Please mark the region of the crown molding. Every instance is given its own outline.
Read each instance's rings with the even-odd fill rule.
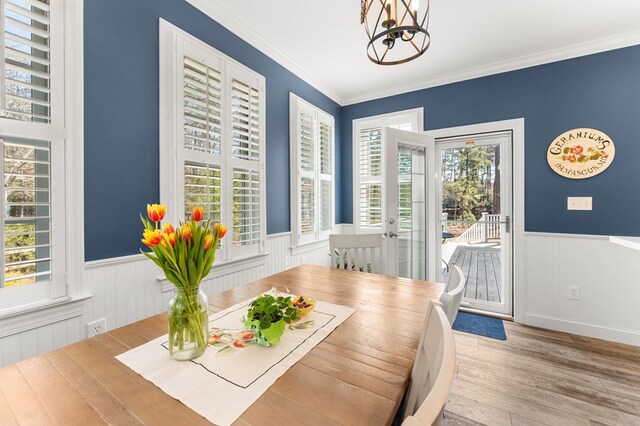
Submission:
[[[457,72],[437,75],[408,85],[398,86],[378,91],[368,91],[364,94],[358,94],[343,99],[345,106],[424,89],[507,72],[564,60],[632,46],[640,44],[640,30],[620,35],[578,44],[541,53],[533,54],[472,68],[465,69]]]
[[[391,87],[376,91],[368,90],[351,95],[341,95],[320,80],[297,63],[268,41],[259,35],[246,24],[222,6],[213,4],[207,0],[185,0],[190,4],[269,57],[340,105],[345,106],[429,88],[473,79],[578,57],[631,46],[640,44],[640,31],[636,31],[539,53],[524,56],[481,66],[469,68],[450,73],[444,73],[420,80],[410,84]]]
[[[292,59],[285,54],[279,49],[252,30],[246,23],[239,19],[225,8],[219,5],[215,5],[211,2],[207,0],[185,0],[190,4],[220,24],[252,46],[263,53],[276,62],[337,103],[342,106],[344,103],[340,96],[332,89],[320,80],[300,66]]]

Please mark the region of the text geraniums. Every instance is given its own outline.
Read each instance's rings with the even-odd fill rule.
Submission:
[[[152,252],[142,252],[162,269],[168,280],[178,287],[186,291],[193,287],[198,286],[203,278],[209,273],[215,258],[216,250],[220,239],[224,237],[228,227],[220,224],[211,225],[210,220],[204,220],[204,207],[194,207],[192,211],[192,221],[180,224],[178,230],[169,222],[161,224],[166,212],[166,205],[151,204],[147,206],[147,219],[141,215],[141,220],[145,227],[142,242],[152,250]]]

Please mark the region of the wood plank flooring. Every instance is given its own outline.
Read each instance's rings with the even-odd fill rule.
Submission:
[[[500,303],[501,270],[500,249],[488,247],[458,246],[453,253],[449,261],[449,265],[457,264],[462,269],[467,278],[467,285],[465,293],[466,298]],[[443,270],[443,281],[447,283],[448,275],[448,271]]]
[[[524,326],[504,321],[508,339],[500,341],[455,331],[458,365],[454,385],[445,409],[445,425],[452,425],[617,425],[640,425],[640,348],[557,332]]]

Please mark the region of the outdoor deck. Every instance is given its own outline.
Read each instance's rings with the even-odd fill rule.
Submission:
[[[464,245],[457,246],[449,261],[449,265],[455,264],[461,267],[467,278],[467,285],[465,295],[466,298],[500,303],[501,262],[500,255],[500,249],[495,247],[476,247]],[[445,268],[443,271],[443,281],[446,282],[448,278],[448,272]]]

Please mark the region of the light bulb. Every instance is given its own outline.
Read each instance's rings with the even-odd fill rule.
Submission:
[[[414,22],[413,23],[414,25],[418,25],[417,21],[418,17],[419,1],[420,0],[412,0],[411,3],[411,14]]]
[[[394,18],[396,11],[393,10],[392,6],[392,2],[396,3],[395,2],[395,0],[385,0],[384,7],[386,14],[386,19],[381,23],[382,27],[387,28],[387,29],[392,27],[396,25],[396,22]]]

